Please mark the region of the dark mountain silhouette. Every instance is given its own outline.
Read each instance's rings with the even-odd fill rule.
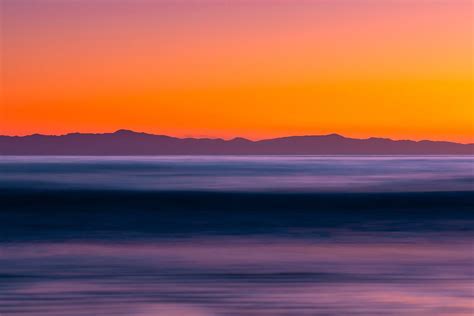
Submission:
[[[183,155],[187,154],[192,155],[204,154],[209,155],[241,154],[258,155],[281,155],[296,154],[300,155],[311,154],[315,155],[352,154],[457,154],[466,155],[474,154],[474,144],[463,144],[440,141],[426,141],[394,140],[382,138],[354,139],[335,134],[315,136],[295,136],[253,141],[243,138],[235,138],[230,140],[203,138],[178,138],[162,135],[156,135],[125,130],[119,130],[113,133],[95,134],[74,133],[58,136],[41,135],[37,134],[26,136],[0,136],[0,155]]]

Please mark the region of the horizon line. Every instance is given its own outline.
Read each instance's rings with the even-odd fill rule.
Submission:
[[[59,137],[78,134],[83,135],[108,135],[122,133],[127,133],[142,134],[156,136],[162,136],[179,139],[210,139],[227,141],[231,141],[237,139],[243,139],[251,142],[255,142],[276,139],[295,137],[322,137],[335,136],[347,139],[360,140],[367,140],[376,139],[387,140],[396,142],[401,141],[407,141],[419,143],[422,142],[431,142],[450,143],[464,145],[474,145],[474,143],[470,142],[465,143],[461,142],[445,140],[421,139],[420,140],[406,139],[396,139],[388,137],[382,137],[372,136],[365,138],[349,137],[338,133],[320,134],[311,134],[291,135],[271,137],[256,139],[247,138],[247,137],[236,136],[228,138],[218,137],[207,137],[185,136],[186,137],[173,136],[165,134],[158,134],[122,128],[109,132],[69,132],[61,134],[48,134],[36,133],[21,135],[10,135],[0,134],[0,137],[29,137],[34,136]]]

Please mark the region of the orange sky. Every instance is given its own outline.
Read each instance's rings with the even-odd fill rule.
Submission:
[[[0,134],[19,135],[36,133],[59,134],[70,132],[107,132],[122,128],[179,136],[248,137],[252,139],[288,135],[339,133],[355,137],[377,136],[394,138],[431,139],[474,142],[473,3],[469,0],[165,0],[2,0],[2,93],[0,113]]]

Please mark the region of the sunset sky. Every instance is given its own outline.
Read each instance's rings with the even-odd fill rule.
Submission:
[[[396,139],[429,139],[474,142],[473,4],[470,0],[100,0],[0,0],[2,4],[1,20],[2,42],[2,90],[0,110],[0,134],[21,135],[37,133],[60,134],[71,132],[109,132],[123,128],[175,136],[224,137],[244,136],[254,139],[290,135],[338,133],[353,137],[388,137]]]

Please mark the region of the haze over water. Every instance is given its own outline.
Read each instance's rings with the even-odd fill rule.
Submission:
[[[84,157],[6,157],[0,157],[0,197],[3,203],[0,218],[0,315],[72,315],[192,316],[237,315],[472,315],[474,280],[473,224],[474,158],[470,156],[243,156]]]
[[[0,159],[0,187],[38,189],[81,189],[167,191],[217,191],[268,192],[274,191],[287,192],[390,192],[469,191],[474,187],[474,158],[470,156],[221,156],[170,156],[110,157],[18,156],[5,156]]]

